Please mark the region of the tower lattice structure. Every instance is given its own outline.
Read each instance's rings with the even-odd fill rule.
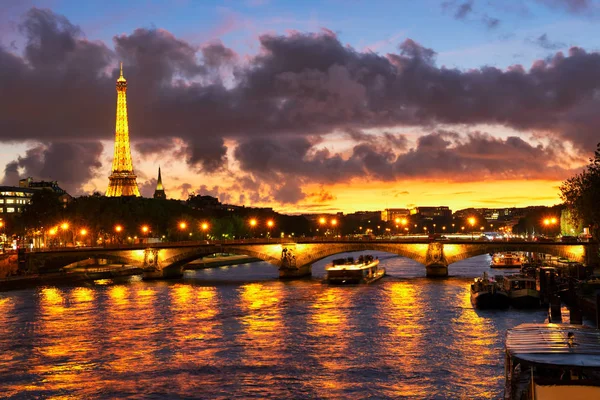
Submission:
[[[140,194],[133,168],[130,147],[126,96],[127,86],[127,82],[123,75],[122,62],[120,68],[120,75],[116,82],[117,98],[117,111],[116,118],[115,139],[114,156],[112,166],[112,171],[109,177],[109,185],[106,194],[107,197],[130,196],[140,196]]]

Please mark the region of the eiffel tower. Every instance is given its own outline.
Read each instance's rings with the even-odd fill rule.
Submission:
[[[109,178],[109,184],[106,193],[106,197],[133,196],[140,196],[135,174],[133,170],[130,148],[126,98],[127,82],[123,75],[123,68],[121,62],[120,69],[120,75],[116,82],[117,98],[117,106],[115,138],[114,156],[112,166],[112,172]]]

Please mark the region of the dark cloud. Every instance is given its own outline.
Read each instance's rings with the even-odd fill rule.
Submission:
[[[537,2],[553,8],[563,9],[570,12],[577,14],[587,12],[593,8],[593,0],[536,0]]]
[[[139,189],[142,197],[146,197],[148,198],[153,197],[156,188],[157,182],[157,178],[153,178],[142,183],[138,183]]]
[[[97,176],[98,169],[102,167],[100,159],[103,148],[102,144],[98,142],[54,142],[49,144],[40,144],[28,150],[25,155],[6,165],[3,185],[18,185],[18,179],[30,176],[36,179],[51,181],[58,181],[60,186],[71,194],[82,194],[82,184]]]
[[[273,199],[281,204],[294,204],[306,198],[306,196],[301,189],[298,181],[293,180],[289,179],[282,184],[275,187],[272,192]]]
[[[547,50],[556,50],[567,47],[566,46],[566,44],[561,42],[555,41],[551,41],[548,37],[546,33],[545,33],[534,39],[527,39],[527,41],[540,47]]]
[[[123,59],[127,81],[131,141],[143,155],[162,151],[159,143],[184,143],[180,157],[195,170],[211,171],[222,170],[228,162],[226,140],[240,142],[234,154],[242,167],[273,181],[283,176],[268,173],[272,164],[283,174],[317,177],[321,182],[337,182],[348,177],[366,175],[376,177],[401,176],[402,158],[407,144],[402,135],[385,136],[376,141],[359,140],[347,158],[317,146],[314,138],[338,131],[390,130],[397,126],[416,126],[430,129],[437,124],[497,124],[523,131],[541,132],[555,139],[572,142],[576,149],[587,152],[597,144],[596,127],[600,125],[600,55],[574,47],[566,54],[559,52],[549,59],[536,61],[528,70],[519,65],[504,69],[485,67],[465,71],[436,66],[435,51],[407,38],[396,53],[381,55],[370,52],[361,52],[343,44],[329,29],[316,33],[293,33],[283,36],[268,34],[259,37],[259,55],[242,60],[220,42],[197,47],[161,29],[136,29],[133,33],[114,36],[114,52],[101,42],[86,39],[79,27],[48,10],[32,9],[28,12],[19,29],[27,39],[23,53],[18,55],[0,47],[0,142],[52,142],[112,140],[114,132],[115,85],[118,61]],[[443,161],[414,149],[405,156],[456,167],[465,161],[455,153],[463,147],[455,139],[444,136],[419,142],[424,149],[430,140],[444,155]],[[55,173],[79,188],[87,175],[70,168]],[[553,2],[545,4],[579,10],[589,2]],[[95,158],[81,159],[78,169],[85,172],[95,169]],[[504,166],[496,169],[469,161],[467,165],[477,165],[484,170],[509,173]],[[226,67],[232,74],[224,80],[219,71]],[[501,141],[500,146],[510,150],[511,143]],[[256,192],[247,197],[265,198]]]
[[[455,0],[450,0],[441,2],[442,8],[444,11],[451,14],[456,19],[465,21],[470,20],[479,22],[489,29],[494,29],[500,24],[500,20],[498,18],[492,17],[485,13],[476,12],[474,9],[474,0],[459,1]]]
[[[381,144],[363,142],[356,145],[348,157],[317,148],[307,140],[296,138],[291,139],[267,138],[255,139],[241,143],[235,151],[235,156],[240,162],[243,171],[260,177],[271,184],[284,177],[288,180],[325,184],[357,178],[389,181],[410,178],[448,179],[470,181],[490,178],[501,179],[564,179],[574,172],[555,165],[553,160],[558,160],[562,150],[540,145],[534,146],[517,137],[509,137],[505,139],[494,138],[488,134],[477,132],[464,135],[449,131],[437,131],[420,137],[415,147],[406,152],[394,151]]]
[[[469,14],[473,11],[473,0],[469,0],[459,4],[456,8],[456,10],[454,16],[457,19],[464,19]]]

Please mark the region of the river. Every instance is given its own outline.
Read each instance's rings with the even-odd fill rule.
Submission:
[[[277,268],[263,262],[185,272],[184,279],[166,282],[144,282],[137,276],[118,281],[103,280],[80,286],[47,287],[0,293],[0,396],[11,398],[155,398],[298,398],[352,399],[369,398],[444,398],[493,399],[502,397],[504,380],[503,351],[505,330],[524,322],[544,322],[545,311],[475,311],[470,304],[469,283],[486,271],[497,274],[489,268],[490,256],[478,256],[449,266],[449,279],[427,279],[424,267],[412,260],[383,253],[369,252],[379,257],[389,276],[371,285],[334,287],[321,283],[327,258],[313,265],[313,279],[285,282],[277,280]]]

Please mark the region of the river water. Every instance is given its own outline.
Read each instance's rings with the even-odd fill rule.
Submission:
[[[0,293],[0,398],[157,398],[300,398],[352,399],[369,398],[448,398],[489,399],[502,397],[504,380],[503,353],[505,330],[524,322],[544,322],[545,311],[481,311],[471,308],[469,282],[486,271],[493,275],[499,273],[489,269],[490,256],[478,256],[449,266],[449,279],[426,279],[424,266],[408,259],[374,252],[390,275],[372,285],[334,287],[321,283],[327,258],[313,265],[313,279],[287,282],[278,281],[276,268],[264,262],[186,272],[183,279],[169,282],[142,282],[138,276],[114,282],[105,280],[78,286],[48,287]]]

